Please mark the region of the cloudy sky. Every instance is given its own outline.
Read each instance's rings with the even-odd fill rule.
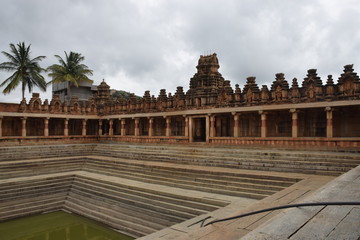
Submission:
[[[354,63],[355,71],[360,72],[360,4],[358,0],[206,0],[67,0],[56,1],[42,0],[0,0],[0,51],[10,51],[9,44],[23,42],[31,45],[32,57],[43,55],[48,57],[40,64],[45,68],[52,64],[57,63],[54,54],[64,57],[64,51],[78,52],[85,56],[85,64],[95,72],[92,78],[95,84],[99,84],[103,78],[112,88],[124,90],[142,96],[145,90],[150,90],[153,95],[157,96],[163,87],[173,94],[178,86],[183,86],[187,92],[190,79],[196,71],[196,66],[199,56],[217,52],[219,60],[221,73],[225,79],[230,80],[233,87],[236,83],[243,87],[248,76],[255,76],[259,86],[266,84],[270,87],[276,73],[283,72],[290,84],[294,76],[301,82],[310,68],[317,68],[319,75],[325,83],[328,74],[332,74],[334,79],[338,78],[346,64]],[[21,102],[21,86],[12,93],[7,95],[0,93],[0,102]],[[42,100],[51,99],[51,86],[46,93],[40,92]],[[1,83],[11,75],[7,72],[0,72]],[[5,55],[0,54],[0,62],[6,61]],[[27,92],[27,100],[32,96]],[[45,74],[47,81],[51,80]]]

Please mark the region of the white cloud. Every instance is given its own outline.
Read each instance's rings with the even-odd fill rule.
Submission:
[[[107,1],[85,0],[70,1],[22,0],[2,0],[2,6],[0,10],[0,50],[9,51],[8,43],[17,43],[21,41],[32,44],[32,56],[47,55],[42,67],[46,67],[56,62],[55,54],[63,56],[65,51],[73,51],[82,53],[86,59],[84,63],[94,70],[93,78],[98,85],[104,77],[111,87],[133,92],[142,96],[145,90],[151,90],[151,94],[157,96],[160,89],[164,88],[173,93],[178,85],[187,89],[189,81],[196,71],[196,66],[199,55],[216,52],[220,62],[220,71],[225,79],[231,80],[232,86],[238,82],[242,88],[248,76],[256,76],[259,85],[273,82],[276,72],[283,72],[289,82],[296,76],[300,84],[309,68],[317,68],[324,82],[328,74],[333,74],[334,80],[341,74],[343,65],[354,63],[355,70],[360,69],[360,56],[356,53],[360,47],[360,33],[357,28],[360,24],[360,4],[355,0],[284,1],[280,0],[261,1],[257,0],[225,0],[221,1],[211,0],[192,1],[188,0],[159,1],[111,0]],[[5,96],[0,93],[0,101],[20,101],[20,87],[14,93]],[[0,82],[7,77],[8,73],[0,72]],[[50,98],[51,87],[45,97]],[[0,63],[6,60],[0,54]]]

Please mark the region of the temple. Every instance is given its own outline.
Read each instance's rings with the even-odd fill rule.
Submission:
[[[360,148],[360,80],[352,65],[346,65],[336,82],[330,74],[324,82],[318,75],[316,69],[309,69],[306,76],[301,82],[295,78],[288,82],[283,73],[277,73],[271,86],[258,86],[255,77],[248,77],[245,86],[241,89],[237,83],[233,89],[229,80],[225,80],[219,72],[219,62],[216,54],[200,57],[197,67],[197,71],[190,80],[188,92],[184,92],[183,87],[178,87],[173,95],[162,88],[157,98],[146,90],[142,98],[131,95],[129,99],[118,98],[114,100],[110,93],[110,87],[103,81],[97,88],[95,95],[85,101],[73,95],[70,100],[61,101],[59,95],[55,94],[51,100],[42,101],[38,93],[34,93],[28,102],[24,100],[19,104],[0,103],[0,142],[11,144],[15,142],[25,143],[33,141],[45,143],[59,141],[67,142],[76,141],[92,142],[99,141],[152,142],[186,143],[201,142],[213,144],[243,144],[289,146],[295,147],[314,146],[329,148]]]

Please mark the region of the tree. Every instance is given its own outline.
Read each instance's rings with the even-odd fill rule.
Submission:
[[[24,99],[25,90],[27,86],[30,93],[35,85],[43,91],[46,91],[47,84],[43,76],[40,73],[45,70],[39,66],[39,62],[46,57],[44,56],[39,56],[33,59],[30,58],[30,48],[31,44],[26,47],[24,42],[23,42],[16,45],[10,44],[11,53],[2,51],[3,54],[8,58],[9,62],[4,62],[0,64],[0,70],[2,70],[10,72],[14,72],[10,77],[0,84],[0,87],[6,86],[2,93],[7,94],[14,90],[21,82],[22,86],[22,99]]]
[[[54,64],[48,67],[47,69],[50,73],[47,75],[53,78],[48,84],[53,83],[69,82],[74,84],[77,88],[79,86],[79,82],[84,81],[82,82],[87,82],[92,83],[93,81],[88,78],[88,75],[92,75],[93,71],[89,69],[86,65],[81,63],[85,58],[80,53],[70,52],[69,56],[65,51],[66,60],[62,59],[60,56],[56,55],[55,56],[58,60],[60,64]]]

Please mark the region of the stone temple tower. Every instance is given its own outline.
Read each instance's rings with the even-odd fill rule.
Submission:
[[[113,101],[112,100],[110,92],[110,86],[103,80],[99,86],[97,88],[97,92],[95,96],[95,101],[97,106],[97,110],[100,116],[101,115],[104,113],[105,105],[106,105]]]
[[[215,54],[204,56],[200,56],[197,67],[197,71],[191,79],[189,89],[187,92],[187,104],[194,106],[198,106],[211,105],[215,103],[218,95],[220,91],[224,88],[224,83],[225,81],[221,74],[218,72],[219,66],[220,68],[216,52]]]
[[[110,86],[103,80],[99,86],[97,86],[97,93],[95,99],[97,104],[105,104],[110,98],[111,100],[110,87]]]

